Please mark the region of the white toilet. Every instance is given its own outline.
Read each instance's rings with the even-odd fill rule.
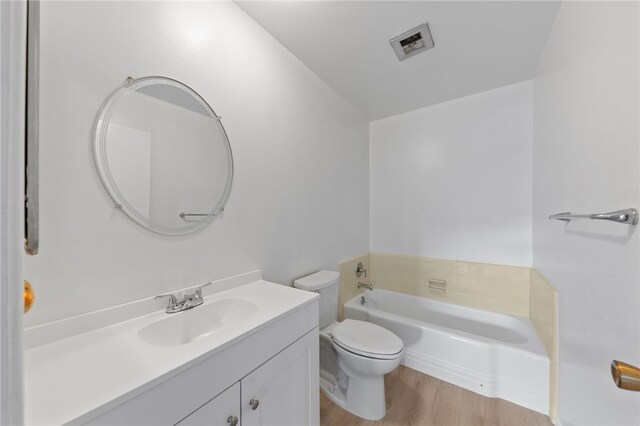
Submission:
[[[337,321],[338,315],[339,273],[332,271],[321,271],[294,281],[295,288],[320,293],[320,378],[321,388],[331,400],[351,413],[368,420],[378,420],[385,416],[386,412],[384,386],[384,374],[391,372],[400,364],[404,351],[404,342],[389,330],[369,322],[347,319],[342,322]]]

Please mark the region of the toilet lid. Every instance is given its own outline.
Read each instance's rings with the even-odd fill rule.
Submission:
[[[402,352],[404,348],[404,344],[402,340],[392,332],[382,327],[375,324],[363,321],[349,319],[345,319],[344,321],[336,325],[332,333],[334,342],[346,350],[358,354],[375,358],[385,357],[392,355],[397,355]]]

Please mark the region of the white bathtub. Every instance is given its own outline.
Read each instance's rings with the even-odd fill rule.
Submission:
[[[376,289],[362,294],[347,302],[344,307],[345,318],[364,320],[380,325],[394,332],[404,341],[406,349],[403,363],[408,367],[486,396],[501,398],[548,415],[549,411],[549,381],[550,361],[532,325],[527,318],[491,312],[389,291]],[[363,296],[366,303],[360,304]]]

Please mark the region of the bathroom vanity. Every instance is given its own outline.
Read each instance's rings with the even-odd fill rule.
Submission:
[[[26,330],[25,379],[26,424],[155,424],[206,425],[319,424],[318,295],[261,280],[259,271],[215,282],[206,291],[204,304],[184,312],[169,314],[158,310],[161,303],[148,299],[67,320],[32,327]],[[151,307],[155,312],[138,315]]]

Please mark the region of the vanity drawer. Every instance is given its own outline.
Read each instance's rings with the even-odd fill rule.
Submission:
[[[240,383],[237,382],[226,390],[212,399],[204,405],[176,424],[182,426],[189,426],[193,425],[206,426],[234,426],[239,425],[240,413]]]

